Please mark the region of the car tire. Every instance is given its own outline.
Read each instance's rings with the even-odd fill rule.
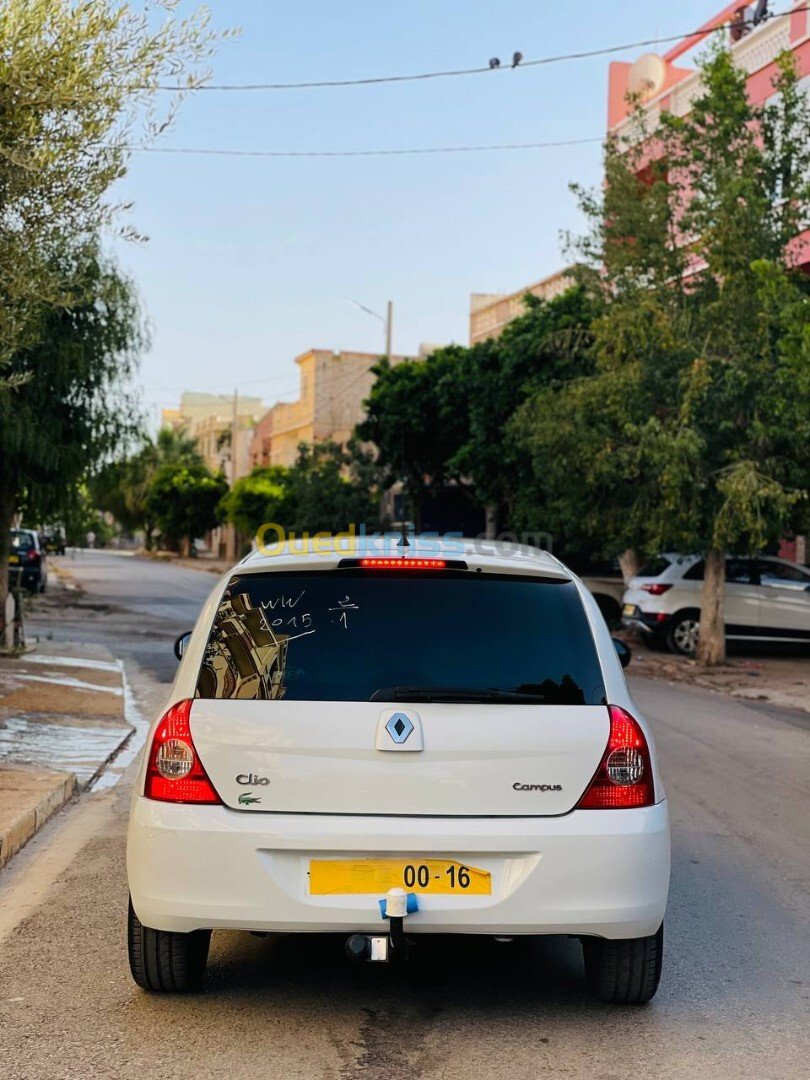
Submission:
[[[143,989],[154,992],[194,992],[201,990],[207,962],[211,935],[211,930],[200,930],[187,933],[156,930],[144,926],[137,917],[130,900],[128,914],[128,948],[130,968],[134,982]]]
[[[38,584],[38,593],[45,593],[47,588],[47,576],[43,577],[41,574]]]
[[[699,611],[684,611],[676,614],[669,623],[666,630],[666,645],[670,652],[690,657],[694,657],[697,651],[699,624]]]
[[[620,940],[610,940],[595,938],[582,938],[587,985],[590,991],[599,1001],[612,1004],[643,1005],[650,1001],[656,992],[660,979],[663,955],[663,923],[656,934],[648,937]]]

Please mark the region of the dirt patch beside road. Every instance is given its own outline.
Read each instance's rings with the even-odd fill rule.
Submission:
[[[658,679],[672,683],[682,683],[753,701],[766,701],[781,707],[810,711],[810,648],[803,654],[730,655],[725,664],[715,668],[705,668],[689,658],[654,651],[638,641],[626,638],[633,654],[628,674]]]

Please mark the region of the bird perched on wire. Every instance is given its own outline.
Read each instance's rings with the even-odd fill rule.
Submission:
[[[494,57],[489,60],[489,69],[495,69],[501,67],[501,62],[498,57]]]
[[[523,59],[523,55],[520,51],[516,51],[513,55],[512,62],[512,67],[515,68],[520,64]]]

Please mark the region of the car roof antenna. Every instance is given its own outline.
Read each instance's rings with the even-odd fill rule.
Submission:
[[[401,549],[402,559],[406,557],[407,553],[406,549],[410,547],[410,543],[407,534],[407,523],[403,522],[402,529],[402,534],[397,543],[397,547]]]

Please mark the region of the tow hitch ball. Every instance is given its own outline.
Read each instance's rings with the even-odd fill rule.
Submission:
[[[384,962],[407,959],[409,951],[410,943],[404,932],[404,919],[410,914],[417,910],[416,899],[413,895],[409,897],[402,888],[390,889],[385,899],[379,902],[383,918],[389,920],[389,934],[380,935],[356,933],[348,938],[345,947],[347,956],[354,961]]]

